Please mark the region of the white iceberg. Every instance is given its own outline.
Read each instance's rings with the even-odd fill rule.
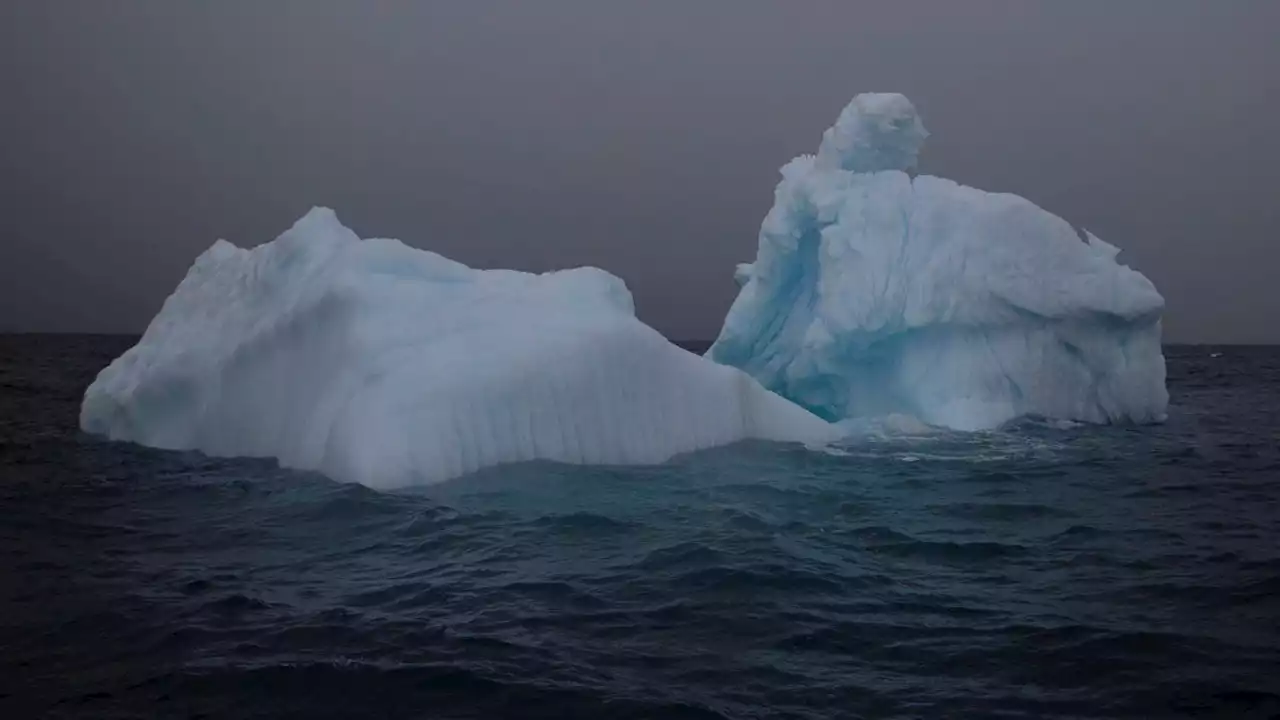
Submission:
[[[1160,320],[1165,301],[1145,276],[1116,262],[1118,250],[1090,234],[1081,235],[1065,221],[1018,196],[986,192],[935,177],[908,175],[927,135],[912,104],[900,94],[872,94],[857,96],[823,137],[818,155],[797,157],[783,168],[773,207],[763,222],[754,263],[739,265],[734,276],[742,288],[708,357],[744,369],[768,388],[831,420],[907,413],[933,425],[965,430],[991,428],[1023,414],[1096,423],[1161,421],[1168,404]]]
[[[164,449],[196,449],[211,455],[273,457],[283,465],[382,488],[440,481],[492,465],[534,459],[600,464],[656,464],[680,453],[750,438],[815,443],[832,440],[836,428],[761,386],[744,373],[680,349],[635,318],[631,296],[621,279],[589,267],[539,275],[503,270],[477,270],[390,239],[361,240],[328,210],[316,208],[275,241],[250,250],[219,241],[200,256],[136,345],[103,370],[85,393],[79,422],[87,432]]]

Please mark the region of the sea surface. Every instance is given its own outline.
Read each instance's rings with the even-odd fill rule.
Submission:
[[[0,718],[1191,718],[1280,718],[1280,348],[1169,347],[1170,421],[1155,427],[1075,427],[1031,421],[981,435],[873,433],[829,453],[755,442],[688,455],[660,467],[596,468],[537,463],[501,468],[420,490],[386,494],[257,461],[217,459],[105,442],[77,431],[78,404],[86,384],[134,339],[90,336],[0,336]]]

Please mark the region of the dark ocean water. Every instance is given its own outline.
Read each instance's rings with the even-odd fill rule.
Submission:
[[[96,372],[130,343],[129,337],[0,337],[0,718],[347,718],[1278,718],[1280,710],[1280,348],[1169,348],[1171,418],[1158,428],[1063,428],[1032,422],[988,434],[865,438],[834,454],[766,444],[747,444],[685,456],[663,467],[606,469],[534,464],[498,469],[423,490],[385,494],[256,461],[222,460],[102,442],[76,430],[79,397]]]

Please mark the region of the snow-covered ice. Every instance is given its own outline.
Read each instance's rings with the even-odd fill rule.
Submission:
[[[1093,422],[1161,421],[1168,403],[1160,321],[1165,301],[1145,276],[1115,261],[1119,250],[1016,195],[985,192],[936,177],[910,175],[927,134],[912,104],[900,94],[870,94],[857,96],[823,136],[817,156],[800,156],[783,167],[773,206],[762,224],[755,262],[739,265],[734,276],[742,288],[708,357],[745,370],[765,386],[831,420],[901,414],[955,429],[987,429],[1024,414]]]
[[[635,318],[631,295],[621,280],[593,267],[537,275],[507,270],[478,270],[387,238],[361,240],[328,210],[316,208],[276,240],[248,250],[220,240],[199,257],[138,342],[99,374],[84,396],[80,423],[85,431],[165,449],[193,449],[220,456],[275,457],[283,466],[320,471],[334,478],[385,488],[449,479],[493,464],[536,459],[599,464],[657,464],[679,453],[749,438],[824,443],[838,434],[833,426],[764,388],[743,372],[686,352]]]

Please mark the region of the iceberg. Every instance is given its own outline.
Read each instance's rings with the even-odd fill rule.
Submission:
[[[766,389],[743,372],[681,349],[635,318],[631,294],[620,279],[596,268],[579,268],[543,274],[476,269],[390,239],[360,239],[328,209],[316,208],[274,241],[246,250],[220,240],[198,258],[137,343],[103,370],[85,392],[79,424],[90,433],[164,449],[198,450],[213,456],[272,457],[282,465],[382,488],[437,482],[493,465],[534,459],[593,464],[661,463],[677,454],[750,438],[821,444],[839,435],[834,426]]]
[[[904,414],[938,426],[962,430],[990,429],[1023,415],[1097,423],[1162,421],[1168,404],[1161,340],[1162,296],[1145,276],[1117,262],[1118,249],[1018,196],[983,191],[941,178],[911,175],[927,134],[912,103],[900,94],[866,94],[856,97],[823,136],[817,154],[797,157],[782,168],[774,204],[762,224],[755,261],[737,266],[738,295],[708,356],[717,362],[745,370],[767,387],[831,421]]]

